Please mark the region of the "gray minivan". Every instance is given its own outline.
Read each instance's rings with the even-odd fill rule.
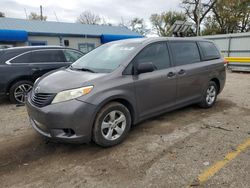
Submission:
[[[122,40],[105,44],[95,49],[78,60],[69,67],[51,72],[43,76],[35,82],[33,89],[28,96],[27,105],[27,109],[33,128],[43,136],[56,140],[67,142],[88,142],[92,140],[97,144],[106,147],[115,145],[123,141],[130,129],[131,125],[135,124],[150,117],[195,103],[204,108],[208,108],[214,105],[218,94],[221,92],[224,86],[226,76],[224,64],[224,60],[213,42],[201,39],[163,38],[144,38],[142,39],[134,39]]]

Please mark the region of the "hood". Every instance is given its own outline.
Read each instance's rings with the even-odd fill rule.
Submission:
[[[41,93],[57,93],[61,91],[86,86],[92,83],[88,83],[91,81],[95,79],[103,76],[107,74],[105,73],[94,73],[83,71],[74,70],[68,69],[61,69],[50,73],[43,77],[35,84],[34,89],[38,88],[38,92]]]

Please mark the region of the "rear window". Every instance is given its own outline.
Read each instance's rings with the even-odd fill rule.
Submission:
[[[198,48],[196,42],[185,42],[179,41],[177,42],[170,42],[170,46],[174,61],[177,66],[182,65],[190,64],[195,63],[200,61],[200,56]]]
[[[203,57],[203,60],[206,60],[219,59],[221,55],[220,54],[220,53],[216,47],[212,42],[208,42],[204,41],[205,42],[199,42],[199,45],[201,49]]]

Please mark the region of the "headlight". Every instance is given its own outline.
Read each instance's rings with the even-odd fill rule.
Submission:
[[[90,93],[93,88],[93,86],[88,86],[84,87],[70,90],[66,90],[58,93],[53,100],[52,103],[56,103],[69,100],[74,99],[87,94]]]

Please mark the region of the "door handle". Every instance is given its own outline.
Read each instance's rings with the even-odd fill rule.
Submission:
[[[171,78],[175,76],[176,74],[173,72],[169,72],[167,75],[168,78]]]
[[[185,74],[185,70],[181,69],[178,73],[180,75],[181,75]]]

